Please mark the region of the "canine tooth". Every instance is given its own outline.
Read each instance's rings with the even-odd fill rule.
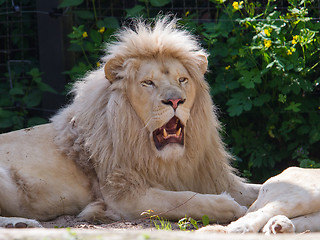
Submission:
[[[168,137],[168,134],[166,130],[165,129],[164,127],[163,131],[163,135],[165,138]]]
[[[179,129],[176,133],[177,138],[179,135],[180,137],[181,132],[181,128],[179,128]]]

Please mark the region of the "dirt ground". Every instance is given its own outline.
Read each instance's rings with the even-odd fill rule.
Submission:
[[[68,228],[87,229],[117,229],[121,230],[130,229],[132,230],[155,229],[155,227],[152,221],[148,218],[143,218],[138,220],[130,221],[120,221],[107,224],[102,224],[90,223],[78,220],[76,217],[72,216],[61,216],[54,220],[40,223],[46,228],[65,228],[70,227]],[[173,230],[178,230],[179,228],[178,224],[174,222],[170,222]]]

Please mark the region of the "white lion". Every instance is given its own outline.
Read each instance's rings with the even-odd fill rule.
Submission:
[[[1,211],[0,226],[14,226],[18,223],[22,223],[26,226],[39,226],[36,222],[13,217],[30,218],[43,221],[65,214],[76,215],[84,219],[102,221],[139,218],[142,212],[149,209],[167,219],[178,219],[186,215],[198,219],[207,214],[212,221],[223,223],[236,219],[245,214],[247,207],[256,199],[260,186],[247,184],[235,174],[230,165],[230,156],[226,151],[219,135],[219,125],[204,77],[207,67],[207,55],[193,36],[177,26],[176,20],[169,21],[166,17],[157,20],[153,26],[138,21],[134,29],[123,28],[117,35],[118,41],[107,46],[107,53],[104,59],[105,66],[88,74],[84,79],[76,83],[73,90],[74,96],[73,102],[64,108],[52,119],[52,123],[1,135],[0,140],[0,205]]]
[[[303,169],[295,167],[290,167],[280,174],[267,180],[261,187],[258,198],[243,217],[225,227],[216,225],[203,228],[199,231],[227,232],[228,233],[249,233],[261,231],[268,235],[282,233],[289,233],[309,231],[320,231],[320,187],[319,183],[320,179],[320,169]]]
[[[244,215],[247,207],[256,200],[260,186],[246,183],[236,175],[230,165],[231,157],[226,151],[219,135],[219,125],[204,77],[207,67],[207,55],[192,35],[177,26],[176,20],[162,18],[155,22],[154,27],[138,21],[135,30],[124,29],[117,35],[118,41],[108,46],[104,67],[90,73],[82,80],[75,84],[73,102],[62,110],[52,119],[52,123],[1,135],[0,144],[0,227],[42,227],[35,219],[45,221],[65,214],[76,215],[85,220],[104,221],[139,218],[143,211],[151,209],[157,214],[168,219],[179,219],[186,215],[198,219],[207,214],[213,222],[227,223]],[[227,232],[256,232],[262,229],[267,233],[319,230],[320,206],[319,170],[306,170],[291,167],[283,173],[267,181],[262,187],[258,198],[244,217],[222,229]]]

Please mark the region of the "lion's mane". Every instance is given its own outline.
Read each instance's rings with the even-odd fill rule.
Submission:
[[[209,94],[209,88],[203,76],[202,60],[198,55],[207,55],[194,37],[177,25],[176,19],[169,21],[166,17],[157,20],[154,25],[139,21],[135,25],[134,29],[124,28],[116,35],[117,41],[106,46],[106,56],[101,60],[107,63],[114,60],[109,72],[115,77],[113,82],[106,79],[103,67],[93,71],[76,83],[73,90],[74,100],[57,114],[52,120],[57,133],[54,141],[66,155],[73,159],[86,171],[93,170],[99,179],[101,188],[111,186],[110,194],[114,197],[121,197],[121,193],[133,189],[145,189],[149,186],[155,186],[168,190],[188,190],[200,193],[220,193],[228,190],[232,182],[242,180],[234,175],[229,163],[231,158],[220,139],[219,132],[220,126],[215,113],[215,108]],[[187,122],[185,140],[185,154],[179,159],[161,159],[155,155],[150,142],[149,133],[128,101],[126,89],[128,79],[134,78],[137,70],[131,60],[156,56],[165,59],[170,56],[177,59],[185,66],[196,85],[196,99],[190,113],[190,118]]]

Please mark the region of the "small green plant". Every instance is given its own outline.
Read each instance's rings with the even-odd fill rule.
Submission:
[[[172,230],[172,226],[170,221],[161,217],[157,216],[159,215],[155,215],[151,217],[152,220],[154,225],[157,230]]]
[[[142,213],[141,212],[141,216],[148,216],[148,217],[150,220],[150,224],[155,226],[154,227],[158,230],[172,230],[172,226],[170,221],[161,217],[158,215],[154,214],[154,211],[150,209],[146,211]]]
[[[199,229],[198,223],[201,222],[203,226],[207,226],[208,225],[210,221],[209,222],[209,217],[206,215],[204,215],[201,221],[197,221],[194,219],[190,217],[185,216],[185,217],[179,220],[178,223],[177,223],[180,229],[180,230],[185,231],[191,229],[189,228]]]
[[[177,224],[178,224],[178,225],[180,229],[180,230],[184,231],[188,230],[192,225],[195,229],[199,229],[198,224],[198,222],[192,218],[190,217],[185,217],[181,219],[180,219]]]

